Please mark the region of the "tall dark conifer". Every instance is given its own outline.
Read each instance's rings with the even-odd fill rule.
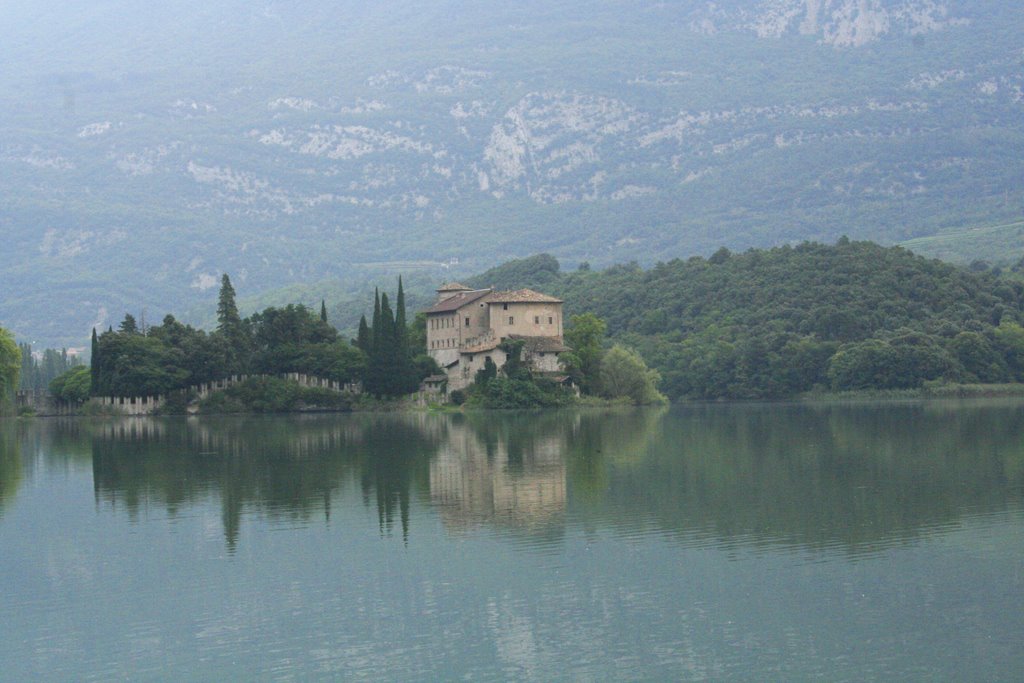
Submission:
[[[371,332],[366,319],[365,315],[361,315],[356,342],[356,346],[369,356],[371,349]]]
[[[241,320],[236,303],[235,291],[226,272],[222,277],[222,281],[218,299],[218,322],[217,331],[221,336],[224,347],[224,366],[220,369],[222,375],[240,374],[248,372],[251,359],[251,338],[246,327]]]
[[[371,353],[376,350],[380,326],[380,321],[381,311],[379,290],[375,287],[374,306],[370,331],[370,343]]]
[[[327,312],[324,299],[322,299],[321,303],[320,316],[320,320],[325,323],[328,321]]]
[[[382,394],[395,395],[397,383],[397,345],[395,319],[386,293],[382,293],[380,302],[381,306],[380,323],[380,338],[377,344],[378,365],[380,373],[379,388]]]
[[[402,394],[414,392],[418,387],[419,379],[416,373],[412,360],[413,355],[409,346],[409,332],[407,324],[405,298],[402,277],[399,275],[395,322],[396,366],[395,370],[396,378],[396,392]]]
[[[91,340],[90,367],[91,395],[99,395],[99,391],[101,384],[100,376],[101,362],[98,338],[95,327],[92,329]]]
[[[237,329],[241,325],[241,321],[235,299],[235,291],[230,281],[229,277],[226,273],[222,275],[222,281],[219,293],[217,313],[218,315],[218,331],[225,332],[229,332],[229,328],[233,328]]]
[[[400,348],[404,354],[407,343],[408,332],[407,330],[406,309],[405,298],[402,277],[399,276],[395,315],[396,336]]]

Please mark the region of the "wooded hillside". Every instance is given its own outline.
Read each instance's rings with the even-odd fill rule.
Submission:
[[[540,255],[504,264],[470,281],[473,286],[530,286],[566,299],[567,314],[592,312],[607,321],[610,338],[635,346],[663,376],[662,390],[672,398],[778,398],[816,389],[914,388],[928,381],[999,383],[1024,380],[1024,285],[990,271],[979,273],[915,255],[905,249],[842,239],[834,245],[811,243],[734,254],[723,248],[708,259],[675,260],[644,270],[633,264],[592,272],[585,264],[574,272],[562,272],[554,257]]]

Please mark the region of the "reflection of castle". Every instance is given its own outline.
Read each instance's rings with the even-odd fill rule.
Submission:
[[[465,529],[485,523],[496,523],[513,527],[535,527],[550,523],[560,517],[566,506],[566,472],[563,440],[557,436],[542,437],[531,441],[528,449],[516,450],[506,438],[486,445],[475,430],[453,426],[448,441],[442,445],[431,462],[429,475],[431,500],[438,508],[443,522],[449,529]]]

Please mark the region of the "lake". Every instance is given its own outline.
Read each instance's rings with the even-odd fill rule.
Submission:
[[[528,413],[331,415],[228,418],[43,419],[0,423],[0,681],[440,680],[1021,681],[1024,665],[1024,401],[992,401],[734,405]]]

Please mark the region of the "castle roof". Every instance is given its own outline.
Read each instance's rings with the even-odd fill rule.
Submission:
[[[427,315],[431,314],[453,312],[466,305],[474,302],[482,298],[491,293],[490,289],[461,291],[435,304],[424,311]]]
[[[530,289],[521,289],[512,291],[497,291],[492,293],[488,300],[489,303],[563,303],[563,300],[543,294]]]
[[[436,291],[440,293],[444,292],[459,291],[472,291],[472,288],[457,282],[450,283],[446,283],[436,290]]]
[[[459,350],[461,354],[471,354],[480,353],[492,350],[498,347],[501,342],[495,338],[491,338],[472,345],[466,346]]]
[[[546,337],[519,335],[509,335],[509,338],[515,340],[521,340],[525,342],[524,347],[526,351],[535,353],[539,352],[546,353],[559,353],[572,350],[564,344],[561,338],[557,337]]]
[[[562,341],[560,337],[544,337],[520,335],[509,335],[508,338],[512,340],[519,340],[525,342],[524,350],[531,353],[560,353],[571,350]],[[459,351],[463,354],[475,354],[492,350],[500,346],[501,340],[492,337],[475,344],[464,347]]]

